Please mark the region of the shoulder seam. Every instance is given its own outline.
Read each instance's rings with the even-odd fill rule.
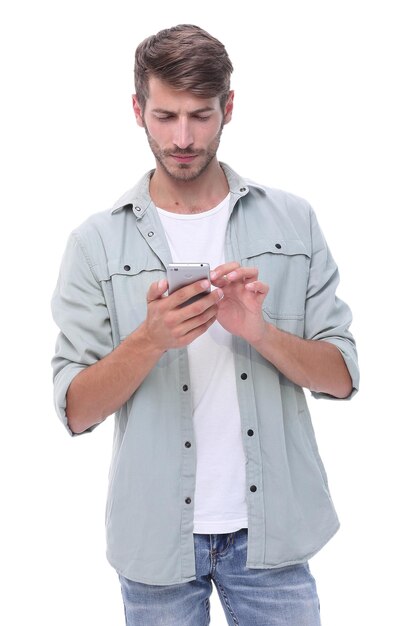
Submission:
[[[90,270],[96,282],[99,284],[99,282],[98,278],[95,273],[94,269],[94,265],[92,262],[81,237],[77,229],[72,232],[72,235],[75,239],[77,244],[81,250],[83,255]]]

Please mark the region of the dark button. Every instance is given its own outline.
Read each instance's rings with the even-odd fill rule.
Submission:
[[[138,205],[137,207],[136,205],[135,210],[139,212],[140,210],[141,212],[141,209]]]
[[[248,436],[252,437],[254,435],[254,431],[251,429],[250,428],[247,432]]]
[[[243,186],[241,189],[240,187],[240,192],[245,192],[246,190],[245,186],[244,188]]]
[[[191,446],[191,444],[188,440],[186,443],[185,441],[185,446],[186,448],[190,448]]]
[[[275,246],[277,249],[281,249],[282,246],[280,245],[282,244],[276,243]]]
[[[191,497],[190,499],[189,497],[185,499],[185,503],[188,504],[192,503],[191,502]]]
[[[247,375],[246,373],[242,373],[241,376],[241,378],[242,380],[246,380],[248,376]]]
[[[131,270],[131,266],[126,264],[124,267],[125,272],[126,271],[130,271]]]
[[[184,390],[182,391],[187,391],[188,389],[188,385],[184,384],[182,388]]]
[[[252,492],[256,492],[257,491],[257,487],[254,485],[253,484],[250,488],[251,493]]]
[[[148,237],[152,237],[154,234],[154,232],[153,231],[149,231],[148,233]]]

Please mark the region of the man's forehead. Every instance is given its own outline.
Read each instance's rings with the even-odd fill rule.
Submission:
[[[147,105],[153,110],[174,110],[182,108],[194,111],[210,111],[219,108],[219,97],[206,98],[200,97],[187,90],[177,90],[164,81],[156,77],[150,77],[148,84],[148,92]]]

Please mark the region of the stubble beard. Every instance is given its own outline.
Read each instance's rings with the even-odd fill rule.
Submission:
[[[177,148],[166,150],[162,150],[154,139],[150,135],[146,126],[144,126],[150,148],[157,162],[164,172],[174,180],[188,182],[193,181],[200,177],[210,164],[216,155],[219,146],[223,128],[223,123],[216,136],[206,150],[193,150],[192,148],[182,149]],[[179,155],[184,156],[191,155],[195,155],[195,163],[176,163],[173,165],[169,165],[167,160],[170,155]]]

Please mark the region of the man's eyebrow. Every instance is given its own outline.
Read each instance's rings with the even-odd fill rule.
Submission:
[[[203,107],[190,111],[189,110],[189,115],[215,111],[215,108],[210,106],[205,106],[207,107]],[[159,108],[155,108],[150,110],[154,113],[165,114],[175,114],[175,111],[168,110],[168,109]]]

